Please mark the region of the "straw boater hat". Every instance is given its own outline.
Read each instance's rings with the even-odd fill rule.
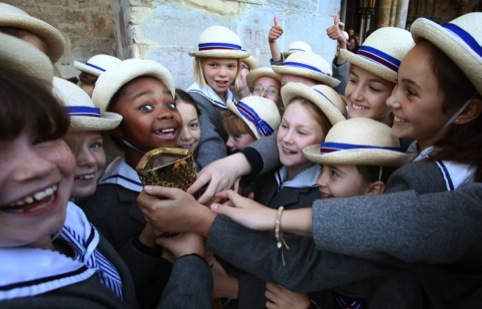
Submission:
[[[291,75],[300,76],[316,80],[329,85],[334,88],[341,82],[331,76],[332,74],[331,66],[320,56],[311,52],[295,52],[287,57],[283,65],[276,65],[272,66],[273,70],[280,75]]]
[[[346,111],[346,107],[338,93],[330,87],[325,85],[317,85],[310,87],[304,84],[296,82],[289,82],[281,88],[281,94],[283,103],[286,107],[295,97],[302,97],[315,104],[323,113],[328,119],[332,125],[337,123],[346,119],[344,115]]]
[[[257,96],[249,96],[234,104],[231,100],[227,100],[227,108],[235,114],[246,123],[258,140],[262,136],[268,136],[278,129],[281,119],[278,109],[275,103],[272,101],[263,97]]]
[[[172,96],[175,97],[175,86],[173,77],[169,71],[162,65],[157,62],[151,60],[129,59],[124,61],[100,75],[96,83],[92,96],[92,100],[96,106],[100,108],[101,112],[106,111],[111,99],[118,90],[131,81],[139,77],[145,76],[149,76],[157,79],[166,85]]]
[[[95,107],[94,104],[88,94],[76,85],[66,80],[54,76],[53,85],[53,92],[65,106],[70,117],[70,129],[73,131],[107,131],[116,128],[122,120],[122,116],[116,113],[108,112],[101,113],[99,108]]]
[[[290,55],[295,52],[301,51],[306,52],[312,52],[312,48],[306,43],[302,41],[293,41],[289,46],[287,51],[283,52],[284,57],[288,57]]]
[[[249,67],[250,71],[255,69],[259,68],[259,64],[258,60],[254,57],[252,56],[250,56],[247,58],[242,59],[242,62],[246,63]]]
[[[475,12],[466,14],[457,18],[446,24],[439,25],[425,18],[419,18],[412,24],[410,30],[415,41],[421,38],[426,39],[435,45],[445,53],[464,73],[476,88],[479,94],[482,94],[482,12]]]
[[[49,24],[43,21],[31,16],[22,10],[14,6],[4,3],[0,3],[0,28],[9,27],[22,29],[33,33],[39,36],[44,42],[48,49],[47,54],[53,63],[59,60],[63,53],[65,44],[64,38],[60,31]]]
[[[281,77],[279,74],[275,73],[271,67],[263,67],[252,70],[248,73],[246,77],[246,81],[249,88],[250,89],[252,88],[255,81],[260,77],[265,76],[273,78],[281,82]]]
[[[74,66],[79,70],[86,73],[96,76],[100,76],[104,72],[109,69],[121,63],[121,60],[115,57],[108,55],[103,54],[99,54],[92,57],[88,59],[88,60],[85,64],[81,62],[74,61]]]
[[[36,78],[45,83],[49,87],[51,87],[54,74],[53,66],[51,60],[43,53],[35,47],[28,43],[15,37],[6,34],[0,33],[0,58],[0,62],[2,65]]]
[[[391,166],[396,167],[408,163],[414,159],[416,154],[404,152],[400,151],[400,145],[399,140],[391,135],[391,128],[382,123],[369,118],[360,117],[342,121],[334,125],[327,134],[324,141],[321,145],[313,145],[306,147],[303,151],[308,160],[316,163],[334,165],[360,165],[383,166]]]
[[[243,50],[240,38],[231,30],[223,26],[212,26],[203,31],[199,37],[198,46],[198,50],[196,51],[189,52],[189,55],[195,57],[220,58],[230,58],[241,59],[249,57],[249,53]]]
[[[341,56],[353,65],[361,68],[379,77],[392,83],[397,82],[397,74],[402,60],[408,51],[413,47],[414,43],[410,33],[404,29],[391,27],[385,27],[377,30],[367,37],[363,44],[360,47],[356,54],[344,49],[340,50]]]

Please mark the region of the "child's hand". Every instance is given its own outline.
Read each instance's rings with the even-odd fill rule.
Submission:
[[[277,210],[269,208],[254,201],[248,198],[246,198],[231,190],[216,193],[216,197],[227,200],[226,204],[213,203],[210,209],[217,213],[227,216],[236,222],[248,228],[256,230],[273,230],[275,218]]]
[[[204,257],[206,253],[205,246],[205,241],[203,237],[197,234],[193,233],[183,233],[177,235],[173,237],[161,237],[157,238],[157,244],[161,245],[171,253],[176,258],[186,255],[194,253]]]
[[[340,48],[346,49],[346,38],[343,33],[343,32],[339,26],[339,17],[335,15],[334,21],[334,25],[327,28],[326,30],[328,37],[329,37],[334,40],[337,40],[338,43]]]
[[[274,43],[283,33],[283,29],[282,27],[278,25],[278,17],[276,16],[274,16],[274,24],[271,28],[269,34],[269,43]]]
[[[267,283],[266,288],[265,295],[267,299],[266,308],[291,309],[298,309],[296,308],[304,309],[310,307],[310,300],[307,294],[293,292],[279,285],[271,283]]]
[[[214,258],[213,263],[211,270],[213,275],[214,281],[214,292],[213,298],[216,299],[221,298],[225,298],[238,299],[239,290],[238,292],[239,287],[237,278],[232,276],[228,275],[225,270],[219,262]]]
[[[137,201],[146,220],[153,226],[155,235],[159,236],[166,232],[172,233],[187,232],[197,232],[202,235],[206,235],[215,216],[208,208],[196,201],[192,195],[187,193],[180,189],[155,186],[145,186],[143,191],[138,196]]]

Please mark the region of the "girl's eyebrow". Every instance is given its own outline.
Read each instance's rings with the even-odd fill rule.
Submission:
[[[401,81],[402,83],[410,85],[418,89],[422,88],[414,81],[409,79],[402,79]]]
[[[135,99],[141,96],[150,94],[153,92],[150,90],[145,90],[134,94],[135,95],[131,98],[134,99]]]

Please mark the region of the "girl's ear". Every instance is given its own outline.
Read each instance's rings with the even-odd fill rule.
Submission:
[[[385,183],[381,181],[376,181],[369,184],[365,192],[365,195],[377,195],[382,194],[385,190]]]
[[[454,122],[454,124],[465,124],[470,122],[478,118],[482,111],[482,99],[479,97],[475,97],[477,98],[472,99],[471,103],[470,103]]]

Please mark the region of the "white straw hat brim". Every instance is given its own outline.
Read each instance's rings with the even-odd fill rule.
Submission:
[[[425,18],[418,18],[411,26],[410,31],[415,41],[421,38],[428,40],[444,52],[464,73],[476,88],[480,95],[482,92],[482,58],[459,37],[447,29],[432,21]],[[472,33],[473,39],[478,41],[479,49],[481,45],[480,32],[482,25],[482,13],[477,12],[464,15],[449,23],[456,23],[458,19],[464,19],[465,26],[471,29],[462,29]]]
[[[340,53],[342,58],[343,58],[353,66],[357,66],[383,79],[392,83],[397,83],[397,72],[392,71],[381,65],[375,62],[371,61],[356,54],[350,51],[344,49],[340,49]]]
[[[0,44],[0,61],[3,65],[38,79],[40,80],[50,87],[52,84],[54,73],[53,66],[50,59],[42,52],[27,42],[6,34],[0,33],[0,40],[3,44]]]
[[[295,82],[289,82],[281,88],[282,101],[285,106],[295,98],[300,97],[304,98],[316,105],[328,119],[332,125],[337,123],[346,119],[341,110],[344,110],[343,102],[337,93],[332,89],[325,86],[320,86],[326,88],[325,91],[329,91],[333,93],[323,95],[314,90],[313,88],[301,83]]]
[[[39,36],[45,43],[48,49],[47,55],[53,63],[57,62],[63,54],[65,46],[65,40],[61,32],[49,24],[41,20],[27,14],[22,14],[14,12],[13,10],[21,10],[15,7],[5,4],[1,4],[0,9],[0,27],[12,27],[26,30]]]
[[[389,150],[375,149],[364,149],[342,150],[329,153],[320,154],[320,145],[317,144],[306,147],[303,151],[307,159],[315,163],[333,165],[359,165],[382,166],[398,167],[410,162],[415,158],[416,154],[414,153],[408,153]]]
[[[257,59],[250,55],[249,57],[245,58],[242,59],[242,61],[246,63],[249,67],[250,71],[255,69],[259,68],[259,63]]]
[[[96,76],[99,76],[104,72],[100,70],[89,66],[85,64],[78,61],[74,61],[74,64],[75,68],[83,72]]]
[[[118,114],[109,112],[102,113],[100,118],[84,116],[70,116],[71,121],[70,125],[70,129],[74,131],[109,131],[115,129],[119,125],[122,120],[122,116]]]
[[[219,58],[238,59],[242,59],[250,57],[250,53],[244,51],[226,50],[207,50],[205,51],[195,51],[189,52],[189,55],[193,57],[204,58]]]
[[[263,67],[252,70],[246,76],[246,82],[250,90],[253,86],[254,82],[260,77],[265,76],[273,78],[281,82],[281,76],[273,71],[273,69],[268,67]]]
[[[272,66],[273,70],[278,74],[283,75],[289,75],[300,76],[319,81],[332,87],[335,87],[339,85],[340,81],[334,78],[321,73],[315,72],[311,70],[303,68],[298,67],[294,67],[282,65],[276,65]]]
[[[118,90],[131,81],[139,77],[145,76],[149,76],[159,80],[166,85],[172,96],[175,97],[175,87],[174,80],[170,72],[163,66],[157,62],[151,60],[129,59],[121,62],[119,65],[108,70],[98,78],[92,95],[92,99],[94,103],[102,112],[106,111],[111,99]]]

